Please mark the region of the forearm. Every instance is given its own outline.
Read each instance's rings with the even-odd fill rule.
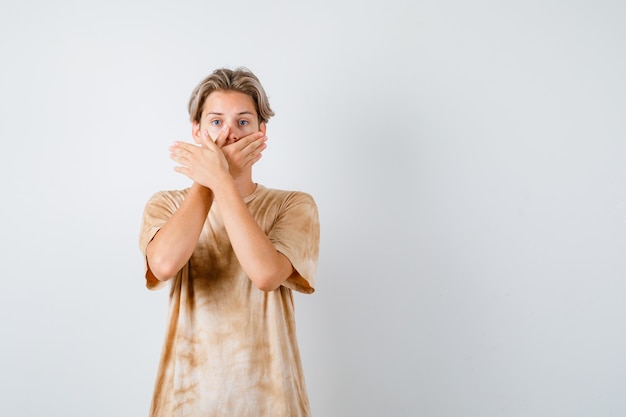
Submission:
[[[194,182],[183,203],[162,228],[157,232],[152,241],[148,244],[146,253],[149,269],[156,278],[162,281],[172,278],[185,264],[191,256],[195,248],[213,200],[213,194],[210,190]]]
[[[293,273],[293,268],[287,257],[277,251],[275,247],[250,213],[232,181],[225,181],[215,193],[215,202],[219,205],[224,224],[234,251],[244,271],[256,287],[264,291],[271,291],[279,287]]]

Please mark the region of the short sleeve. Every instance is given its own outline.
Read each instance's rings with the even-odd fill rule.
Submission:
[[[148,289],[154,290],[159,289],[165,286],[166,282],[158,280],[149,269],[146,256],[147,246],[161,228],[178,208],[183,198],[183,193],[179,191],[175,192],[159,192],[153,195],[148,201],[144,209],[139,239],[139,246],[144,258],[144,262],[146,285]]]
[[[295,271],[283,285],[288,288],[307,294],[313,293],[315,289],[315,277],[319,252],[320,230],[318,211],[315,201],[308,193],[294,192],[289,194],[283,203],[273,228],[269,233],[269,237],[276,249],[287,257],[294,267]]]

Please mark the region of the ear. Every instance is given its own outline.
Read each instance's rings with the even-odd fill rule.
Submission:
[[[259,126],[259,131],[263,132],[264,136],[266,133],[266,124],[265,122],[261,122]]]
[[[200,134],[200,125],[198,122],[194,121],[192,124],[192,135],[194,139],[195,142],[200,145],[202,142]]]

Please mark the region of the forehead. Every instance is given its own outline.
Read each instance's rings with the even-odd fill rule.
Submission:
[[[256,109],[253,100],[247,94],[236,91],[214,91],[207,96],[203,108],[203,113],[213,112],[211,113],[238,114],[244,112],[251,112],[256,115]]]

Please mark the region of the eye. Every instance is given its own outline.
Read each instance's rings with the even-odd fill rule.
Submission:
[[[210,123],[215,126],[219,126],[221,123],[221,121],[216,119],[217,120],[211,120]]]
[[[240,120],[239,123],[240,126],[245,126],[249,124],[249,121],[245,120]]]

